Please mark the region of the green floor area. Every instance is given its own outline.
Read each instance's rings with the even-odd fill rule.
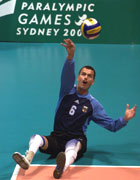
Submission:
[[[0,128],[0,139],[1,137],[0,154],[0,179],[5,180],[9,180],[16,165],[11,156],[13,152],[17,151],[23,153],[28,149],[28,142],[31,135],[36,134],[47,135],[53,130],[53,122],[58,98],[60,82],[60,75],[66,56],[66,50],[59,44],[48,44],[0,43],[0,119],[1,123]],[[124,115],[126,104],[129,103],[131,108],[137,103],[137,113],[134,119],[131,120],[126,127],[115,133],[110,132],[91,122],[87,131],[88,143],[88,149],[83,158],[76,162],[74,164],[83,165],[121,165],[140,166],[140,137],[139,133],[140,121],[139,119],[140,115],[140,79],[140,45],[116,45],[76,44],[75,63],[76,61],[75,71],[77,75],[81,67],[85,65],[92,65],[96,70],[97,75],[94,86],[90,90],[91,94],[97,98],[104,107],[108,115],[109,115],[115,119]],[[37,153],[37,154],[32,164],[55,164],[55,159],[49,159],[48,155]]]

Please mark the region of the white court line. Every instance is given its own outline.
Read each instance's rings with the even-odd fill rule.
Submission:
[[[108,165],[70,165],[70,167],[106,167],[106,168],[110,167],[114,167],[117,168],[115,167],[121,168],[119,167],[128,168],[140,168],[140,166],[124,166],[110,165],[106,166]],[[39,164],[33,164],[29,166],[54,166],[54,167],[57,165],[45,164],[47,165],[43,164],[45,165]]]
[[[109,167],[114,168],[140,168],[140,166],[113,166],[99,165],[70,165],[70,167],[94,167],[103,168],[101,167],[107,168],[111,168]],[[11,178],[11,180],[16,180],[18,174],[20,169],[20,166],[17,164]],[[45,165],[37,164],[33,164],[29,166],[43,166],[41,167],[47,166],[45,167],[50,166],[54,167],[57,165]]]
[[[12,175],[11,180],[16,180],[18,174],[20,169],[20,166],[17,164]]]

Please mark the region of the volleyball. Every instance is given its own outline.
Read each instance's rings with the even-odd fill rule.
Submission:
[[[101,30],[101,26],[100,24],[96,19],[92,18],[87,18],[89,19],[85,19],[81,25],[81,32],[84,38],[89,39],[93,39],[97,38],[100,34]]]

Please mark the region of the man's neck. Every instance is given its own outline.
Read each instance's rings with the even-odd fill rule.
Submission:
[[[76,86],[77,91],[80,95],[84,95],[88,94],[88,93],[87,89],[86,91],[77,87]]]

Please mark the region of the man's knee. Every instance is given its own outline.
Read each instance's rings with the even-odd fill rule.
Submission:
[[[30,147],[33,142],[41,144],[40,147],[40,148],[45,149],[47,149],[48,145],[48,141],[46,137],[45,136],[41,136],[41,135],[36,134],[32,136],[31,137],[29,143],[29,145]]]
[[[73,139],[69,141],[68,141],[65,147],[65,153],[68,154],[69,154],[69,156],[73,157],[74,161],[76,159],[78,151],[80,150],[82,146],[80,142],[81,141],[75,140],[77,139]]]
[[[46,137],[44,136],[40,136],[43,138],[44,142],[44,144],[41,148],[42,150],[46,150],[48,147],[48,141]]]

